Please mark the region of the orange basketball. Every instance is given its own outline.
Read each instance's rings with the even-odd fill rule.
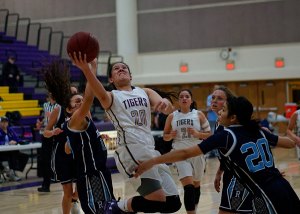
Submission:
[[[87,62],[91,62],[94,59],[98,57],[99,51],[100,49],[98,40],[90,33],[86,32],[77,32],[69,38],[67,45],[67,53],[73,55],[73,54],[75,51],[77,55],[80,51],[83,57],[83,54],[86,54],[87,60]]]

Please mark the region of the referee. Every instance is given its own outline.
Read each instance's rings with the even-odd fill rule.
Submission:
[[[51,163],[51,158],[53,142],[53,137],[47,138],[46,139],[43,135],[44,128],[47,126],[52,110],[53,112],[53,109],[59,106],[53,98],[52,99],[51,93],[49,93],[47,99],[47,103],[46,101],[43,105],[44,116],[42,129],[41,127],[40,132],[42,136],[42,146],[40,154],[38,160],[39,170],[40,168],[43,179],[42,186],[37,189],[40,192],[50,192],[50,185],[52,176]]]

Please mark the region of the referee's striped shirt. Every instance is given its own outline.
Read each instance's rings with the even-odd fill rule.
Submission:
[[[44,116],[44,127],[46,127],[49,121],[50,116],[52,111],[54,111],[52,110],[60,105],[56,103],[51,103],[50,101],[48,102],[47,102],[43,104]]]

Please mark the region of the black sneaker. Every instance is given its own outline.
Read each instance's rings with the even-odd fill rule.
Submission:
[[[37,189],[39,193],[40,192],[50,192],[50,189],[49,188],[41,187]]]

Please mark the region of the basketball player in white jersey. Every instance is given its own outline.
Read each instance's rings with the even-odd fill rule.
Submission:
[[[165,125],[164,132],[164,140],[167,141],[173,140],[172,146],[174,150],[185,148],[199,144],[204,139],[211,135],[210,126],[208,121],[203,112],[197,110],[196,104],[193,100],[191,91],[187,89],[180,90],[178,97],[179,99],[179,109],[168,115]],[[199,202],[201,192],[200,191],[200,181],[204,174],[205,166],[205,161],[204,154],[181,161],[175,163],[177,168],[179,180],[182,184],[184,191],[184,202],[185,208],[188,214],[195,214],[197,206]]]
[[[133,87],[131,84],[132,77],[128,66],[122,62],[115,63],[111,65],[108,73],[109,81],[114,88],[111,92],[106,90],[96,77],[81,60],[74,57],[73,61],[80,67],[83,72],[95,95],[99,100],[103,108],[105,109],[108,116],[112,121],[117,131],[117,148],[115,154],[116,163],[119,171],[126,179],[130,179],[131,184],[140,195],[129,199],[119,201],[118,203],[112,203],[107,206],[107,211],[118,214],[120,209],[125,212],[138,212],[153,213],[157,212],[166,213],[172,213],[180,210],[181,204],[176,185],[171,176],[168,166],[164,164],[159,165],[148,171],[136,179],[132,178],[136,167],[139,163],[138,160],[147,160],[161,154],[154,149],[154,139],[151,133],[151,111],[159,111],[168,114],[174,110],[169,100],[162,98],[158,93],[151,89],[145,88]]]
[[[292,139],[298,143],[298,146],[300,143],[300,109],[296,110],[291,116],[287,129],[287,135]],[[300,147],[296,147],[298,159],[300,160]]]

